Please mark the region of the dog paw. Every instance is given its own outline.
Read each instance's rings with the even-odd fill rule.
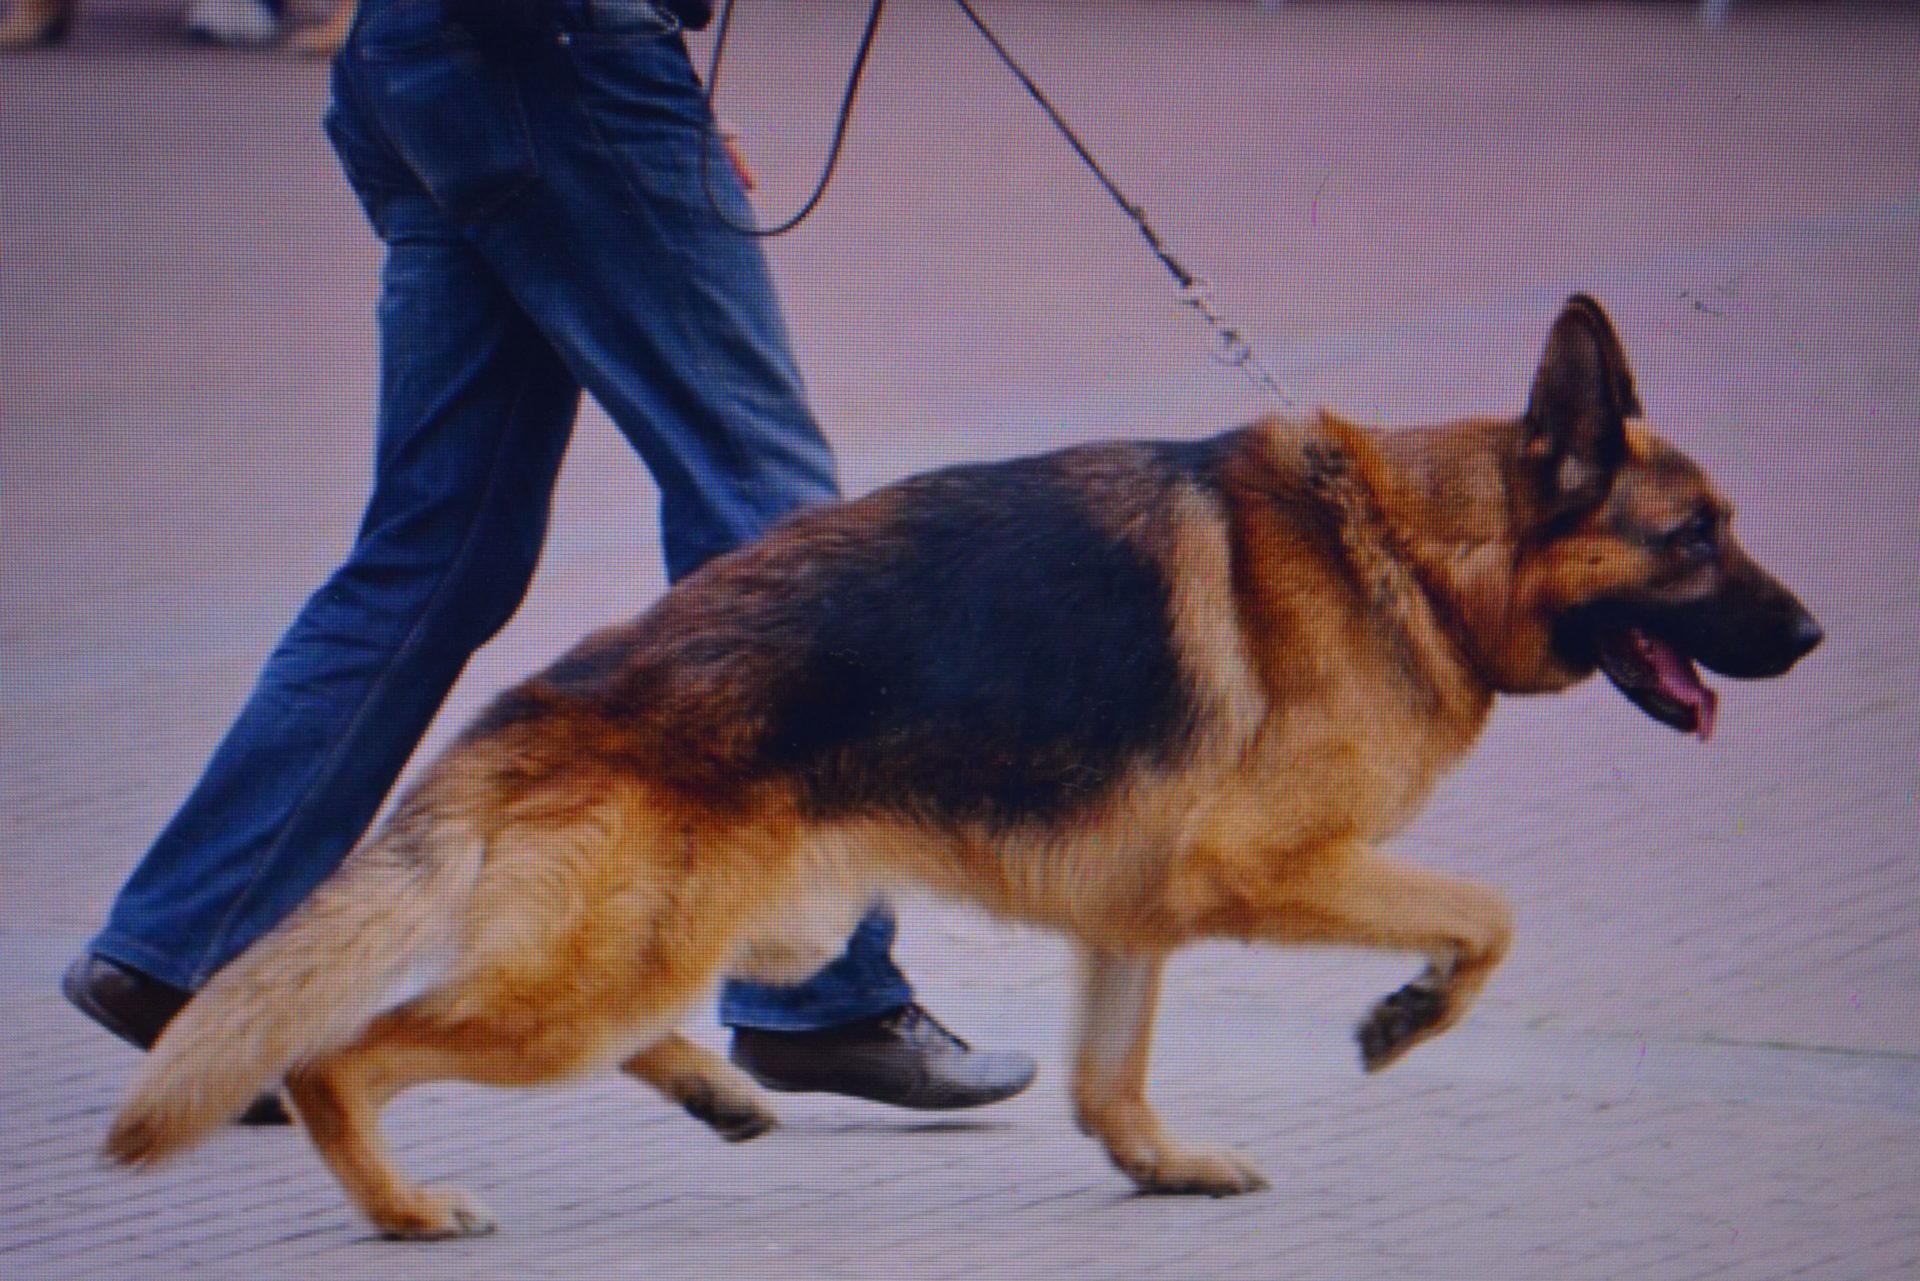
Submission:
[[[469,1193],[460,1188],[418,1189],[405,1204],[383,1207],[375,1220],[383,1236],[398,1240],[439,1240],[491,1234],[498,1226],[485,1206]]]
[[[741,1143],[759,1137],[777,1127],[778,1117],[752,1097],[726,1094],[711,1090],[700,1090],[688,1097],[682,1104],[686,1112],[706,1125],[723,1140],[730,1143]]]
[[[1234,1196],[1267,1188],[1268,1182],[1256,1168],[1232,1151],[1215,1148],[1161,1149],[1137,1158],[1116,1161],[1142,1192],[1159,1195],[1203,1195],[1215,1197]]]
[[[1399,1059],[1442,1021],[1449,1009],[1449,994],[1438,978],[1430,973],[1404,986],[1379,1002],[1356,1031],[1363,1067],[1369,1073],[1380,1071]]]

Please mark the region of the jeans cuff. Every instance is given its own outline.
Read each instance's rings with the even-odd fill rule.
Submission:
[[[796,989],[731,980],[723,990],[717,1017],[724,1026],[767,1031],[798,1032],[825,1030],[887,1015],[914,1002],[912,985],[904,979],[864,990],[843,990],[815,995]]]
[[[87,953],[132,969],[148,977],[186,992],[194,992],[201,984],[193,966],[183,966],[171,957],[153,950],[139,940],[109,928],[95,937],[84,949]]]

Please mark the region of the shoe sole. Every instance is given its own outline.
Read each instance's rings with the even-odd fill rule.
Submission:
[[[914,1111],[956,1111],[992,1105],[1013,1098],[1024,1092],[1037,1076],[1037,1070],[1015,1085],[996,1090],[964,1095],[958,1095],[919,1090],[893,1095],[884,1094],[878,1090],[867,1091],[846,1086],[802,1081],[770,1075],[736,1059],[734,1063],[766,1089],[785,1094],[829,1094]]]

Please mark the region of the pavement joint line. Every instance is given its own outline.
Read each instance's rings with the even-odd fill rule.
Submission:
[[[1450,334],[1475,331],[1488,317],[1510,316],[1519,309],[1544,310],[1560,303],[1562,290],[1556,285],[1489,291],[1478,300],[1445,308],[1435,317],[1429,307],[1427,320],[1391,319],[1342,332],[1335,331],[1289,345],[1276,344],[1277,361],[1296,374],[1347,368],[1412,348],[1442,345]],[[1721,233],[1641,263],[1594,274],[1592,287],[1627,287],[1728,258],[1746,259],[1787,241],[1867,230],[1880,231],[1920,222],[1920,199],[1910,197],[1870,203],[1849,211],[1782,219],[1772,224]]]
[[[1645,1043],[1672,1046],[1700,1046],[1836,1057],[1874,1061],[1920,1064],[1920,1053],[1897,1050],[1769,1040],[1751,1040],[1729,1037],[1709,1032],[1687,1035],[1664,1032],[1641,1033],[1614,1029],[1555,1029],[1547,1025],[1485,1024],[1481,1030],[1565,1035],[1576,1038],[1587,1038],[1625,1044]]]

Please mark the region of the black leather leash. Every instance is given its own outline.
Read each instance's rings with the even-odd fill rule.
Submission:
[[[775,226],[765,229],[736,222],[721,209],[710,184],[709,157],[712,150],[710,143],[702,147],[701,158],[702,180],[712,211],[724,225],[737,233],[758,238],[773,238],[790,232],[812,213],[824,197],[840,158],[853,109],[885,5],[885,0],[873,0],[855,59],[844,90],[827,157],[813,192],[797,213]],[[718,23],[706,81],[708,129],[717,129],[713,106],[723,54],[734,10],[733,0],[725,0]]]

